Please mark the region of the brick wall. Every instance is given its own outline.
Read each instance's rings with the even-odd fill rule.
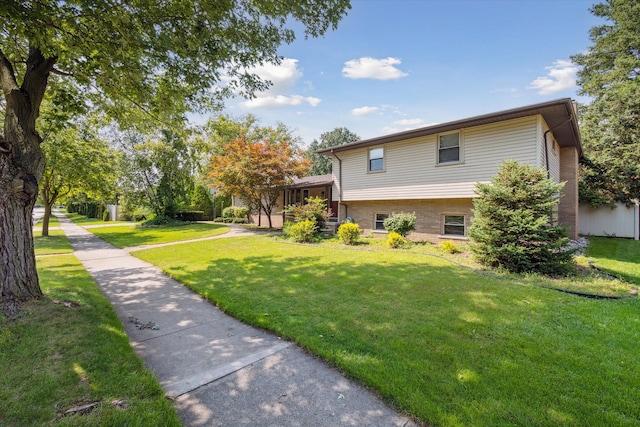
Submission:
[[[578,236],[578,210],[579,206],[578,199],[578,155],[577,150],[573,147],[569,147],[560,149],[560,180],[566,183],[561,195],[558,207],[558,221],[560,225],[569,226],[569,237],[575,240]]]
[[[352,217],[366,233],[373,232],[375,213],[386,214],[405,212],[405,213],[416,213],[416,231],[409,236],[412,240],[426,240],[437,242],[441,240],[439,236],[443,234],[443,222],[445,214],[458,215],[465,215],[465,224],[466,228],[470,227],[473,206],[472,199],[440,199],[436,200],[356,201],[344,202],[347,206],[345,215],[344,205],[341,209],[342,220],[346,216]]]

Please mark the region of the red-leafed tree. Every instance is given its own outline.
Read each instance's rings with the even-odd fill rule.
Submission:
[[[272,228],[271,214],[284,187],[292,183],[293,179],[304,176],[308,172],[311,161],[287,142],[270,143],[269,141],[251,142],[242,137],[232,140],[224,146],[224,152],[213,156],[209,165],[210,171],[207,177],[214,181],[221,192],[239,197],[249,207],[265,213],[268,218],[270,228]]]

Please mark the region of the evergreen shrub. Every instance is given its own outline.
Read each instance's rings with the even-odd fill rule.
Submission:
[[[474,199],[474,219],[469,231],[471,252],[476,260],[485,266],[503,268],[512,272],[534,272],[551,275],[566,275],[575,271],[574,251],[563,250],[569,241],[566,228],[553,224],[554,210],[557,206],[559,195],[564,184],[555,182],[547,177],[547,172],[543,169],[527,165],[521,165],[514,161],[506,161],[500,167],[497,173],[489,184],[478,183],[475,188],[479,198]]]

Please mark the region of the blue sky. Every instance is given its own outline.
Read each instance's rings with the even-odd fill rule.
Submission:
[[[603,22],[587,11],[596,1],[570,0],[502,0],[498,1],[464,0],[352,0],[352,8],[336,30],[327,33],[323,38],[306,40],[302,37],[279,50],[285,61],[278,67],[263,67],[254,71],[275,83],[272,88],[251,101],[236,99],[228,101],[226,113],[236,117],[251,113],[259,118],[263,125],[274,125],[278,120],[294,130],[306,144],[337,127],[346,127],[363,139],[569,96],[582,102],[588,101],[578,96],[575,81],[576,68],[568,58],[573,54],[584,51],[590,46],[589,29]]]

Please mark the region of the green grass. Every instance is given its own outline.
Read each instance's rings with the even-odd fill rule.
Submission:
[[[467,242],[456,242],[455,245],[460,252],[454,254],[448,253],[439,246],[426,242],[413,242],[410,246],[401,250],[417,254],[441,257],[461,266],[468,267],[484,274],[488,274],[500,279],[509,279],[571,292],[610,297],[618,297],[629,296],[630,292],[637,291],[637,286],[622,280],[612,280],[609,274],[604,274],[599,270],[591,267],[585,257],[578,257],[578,271],[575,277],[556,279],[533,274],[529,275],[511,274],[505,271],[488,270],[474,260],[469,250]],[[387,248],[386,238],[378,238],[362,237],[353,249],[365,251],[375,251]],[[319,242],[320,246],[344,249],[344,245],[335,239],[324,239]],[[638,252],[635,259],[640,259],[640,252]]]
[[[35,255],[46,255],[70,253],[73,252],[73,248],[67,239],[62,230],[49,230],[49,236],[45,237],[41,235],[41,230],[34,232],[34,237]]]
[[[218,224],[194,223],[176,227],[156,227],[144,228],[132,225],[91,228],[90,231],[101,238],[115,246],[121,248],[127,247],[171,242],[215,236],[228,232],[229,228],[226,226]]]
[[[597,267],[624,278],[640,286],[640,241],[600,237],[589,237],[590,244],[586,254]]]
[[[640,361],[637,350],[640,339],[640,303],[637,298],[612,301],[587,299],[516,281],[510,276],[498,279],[453,264],[444,259],[405,251],[383,250],[370,251],[282,243],[264,235],[189,243],[135,252],[136,257],[152,262],[239,319],[295,341],[379,393],[387,401],[427,423],[440,426],[551,425],[583,426],[590,425],[639,426],[640,418]]]
[[[60,225],[58,219],[54,216],[50,216],[49,222],[49,226],[52,227],[56,227]],[[41,230],[42,226],[42,222],[43,222],[42,218],[36,222],[35,227],[39,227]]]
[[[180,422],[173,407],[163,396],[163,391],[153,376],[135,355],[112,307],[98,289],[74,255],[60,255],[38,259],[38,270],[43,291],[49,299],[38,301],[25,307],[21,316],[11,321],[0,317],[0,364],[2,371],[0,378],[0,425],[8,426],[46,425],[67,426],[179,426]],[[87,414],[64,415],[65,410],[95,401],[97,406]]]
[[[100,219],[94,218],[89,218],[83,215],[75,213],[69,213],[65,211],[64,214],[71,220],[75,223],[82,226],[93,225],[97,225],[120,224],[133,224],[129,221],[104,221]]]

